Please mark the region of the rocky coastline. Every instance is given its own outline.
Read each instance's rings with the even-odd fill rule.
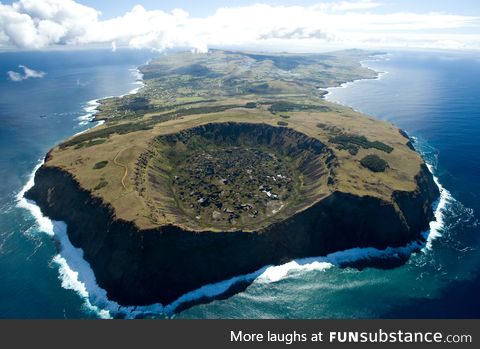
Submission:
[[[391,203],[370,196],[360,197],[347,193],[335,192],[308,208],[287,219],[254,232],[212,232],[208,231],[196,232],[186,230],[174,225],[166,225],[156,229],[140,230],[132,223],[116,218],[113,208],[83,188],[68,172],[59,168],[44,165],[35,174],[35,186],[28,191],[25,196],[39,205],[43,213],[52,219],[66,222],[68,226],[68,235],[73,245],[82,249],[95,274],[99,286],[106,290],[109,298],[123,305],[144,305],[158,302],[168,304],[184,294],[205,285],[252,272],[266,265],[284,263],[296,258],[324,255],[336,251],[357,247],[369,247],[384,248],[404,245],[414,240],[422,240],[422,232],[427,231],[430,221],[434,219],[432,207],[440,192],[426,166],[422,165],[416,177],[417,189],[412,192],[393,192]]]

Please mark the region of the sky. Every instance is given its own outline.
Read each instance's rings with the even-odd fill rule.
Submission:
[[[198,52],[205,52],[210,48],[230,48],[273,49],[285,51],[319,51],[338,48],[417,48],[467,50],[480,50],[480,0],[441,1],[437,0],[261,0],[254,1],[244,0],[217,1],[173,0],[18,0],[0,2],[0,50],[26,50],[99,46],[109,47],[114,51],[119,47],[143,48],[161,51],[172,48],[185,48]]]
[[[330,0],[326,1],[312,0],[280,0],[272,1],[268,0],[264,1],[238,0],[223,1],[217,0],[200,1],[184,0],[147,0],[139,2],[138,0],[119,0],[115,1],[109,0],[100,1],[96,0],[85,0],[79,2],[85,5],[93,7],[101,11],[105,19],[121,15],[128,11],[136,4],[140,4],[149,10],[161,9],[165,11],[170,11],[176,8],[180,8],[186,11],[192,16],[207,16],[213,14],[216,9],[223,7],[236,7],[260,3],[275,5],[285,5],[309,6],[321,3],[334,3],[339,1]],[[480,5],[478,0],[387,0],[382,3],[382,8],[379,8],[377,12],[381,13],[396,12],[443,12],[468,15],[480,15]]]

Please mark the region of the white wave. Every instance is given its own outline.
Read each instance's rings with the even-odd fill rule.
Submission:
[[[94,273],[90,265],[83,257],[83,251],[73,246],[68,237],[66,224],[62,222],[52,221],[37,212],[41,210],[31,201],[28,205],[20,206],[30,210],[37,220],[40,230],[54,236],[59,243],[60,251],[52,260],[59,266],[59,276],[63,288],[73,290],[84,300],[85,308],[103,318],[109,318],[113,316],[132,318],[148,314],[160,315],[162,314],[173,315],[178,307],[185,303],[207,298],[213,298],[223,294],[236,284],[243,282],[252,282],[267,283],[276,282],[290,276],[294,276],[306,271],[324,271],[335,266],[340,266],[346,263],[375,258],[389,258],[401,255],[405,255],[417,250],[422,246],[417,242],[413,242],[404,247],[380,249],[372,248],[355,248],[330,254],[326,256],[297,259],[281,265],[264,267],[250,274],[236,276],[220,282],[205,285],[196,290],[186,293],[173,302],[165,306],[159,303],[143,306],[121,306],[116,302],[109,299],[105,290],[98,286]],[[34,184],[31,180],[18,195],[20,196]],[[38,166],[37,166],[31,177],[32,178]]]
[[[107,310],[100,309],[96,306],[92,305],[89,299],[89,294],[86,289],[85,284],[78,280],[78,272],[73,271],[67,263],[65,258],[60,255],[55,255],[52,261],[57,264],[59,269],[59,277],[62,281],[61,284],[63,288],[68,290],[72,290],[78,293],[85,301],[85,306],[88,310],[93,312],[97,314],[100,318],[107,319],[111,318],[109,311]]]
[[[132,84],[136,85],[140,85],[139,86],[129,91],[127,94],[119,96],[122,97],[128,95],[135,94],[139,92],[145,85],[143,79],[143,75],[138,68],[132,68],[130,70],[135,79],[135,80]]]
[[[49,218],[44,216],[41,211],[39,207],[31,200],[27,200],[24,196],[26,192],[34,186],[34,179],[36,171],[43,165],[44,161],[43,158],[35,167],[32,173],[31,173],[27,182],[25,185],[16,196],[17,206],[25,209],[29,211],[35,219],[39,228],[44,232],[51,236],[54,235],[52,222]]]
[[[206,285],[182,296],[170,304],[164,307],[165,314],[172,315],[181,304],[205,298],[213,298],[224,293],[236,284],[243,282],[271,283],[276,282],[290,276],[294,276],[304,272],[315,271],[324,271],[336,266],[340,266],[349,263],[373,259],[388,259],[394,257],[407,256],[421,247],[421,242],[415,241],[405,246],[395,248],[389,247],[383,250],[377,249],[372,247],[364,248],[354,248],[329,254],[323,257],[313,257],[297,259],[281,265],[271,266],[267,266],[249,274],[237,276],[221,282]]]
[[[343,83],[338,86],[333,87],[329,87],[325,89],[321,88],[320,89],[328,92],[324,96],[325,98],[331,100],[329,101],[345,106],[352,108],[345,103],[338,101],[330,99],[332,94],[335,90],[342,89],[346,88],[359,82],[366,80],[380,80],[384,78],[390,72],[386,71],[378,71],[374,68],[365,63],[369,62],[389,61],[392,54],[388,53],[383,55],[379,55],[360,62],[361,66],[367,68],[376,72],[377,76],[373,78],[363,78],[357,79]],[[362,112],[362,111],[353,108],[351,109],[358,112]]]
[[[75,291],[84,301],[85,307],[102,318],[112,318],[111,313],[120,307],[117,303],[109,300],[106,294],[106,291],[100,288],[97,283],[92,269],[89,264],[83,257],[83,251],[73,246],[70,241],[67,234],[67,225],[63,222],[53,222],[55,238],[59,243],[61,251],[52,259],[59,267],[59,276],[63,288]]]
[[[432,243],[436,238],[440,237],[444,224],[444,214],[445,206],[453,199],[450,193],[443,187],[434,173],[434,169],[437,165],[436,163],[432,164],[426,162],[426,164],[433,177],[435,183],[439,189],[440,195],[439,199],[434,203],[433,207],[435,220],[431,221],[429,224],[429,230],[423,233],[424,238],[426,239],[426,243],[422,251],[432,250]],[[368,78],[366,79],[359,79],[347,82],[337,87],[333,87],[325,89],[328,93],[324,97],[328,99],[331,97],[331,93],[337,89],[345,88],[364,80],[372,80]],[[361,62],[362,66],[374,70],[376,69],[365,64],[366,62],[389,61],[391,58],[392,54],[380,55],[375,59],[369,59]],[[390,72],[377,72],[377,76],[374,80],[380,80]],[[351,107],[345,103],[339,101],[331,100],[333,102],[344,106]],[[415,142],[419,141],[417,137],[411,136],[410,138]],[[363,112],[361,110],[352,108],[352,110],[359,112]]]
[[[95,313],[102,318],[118,317],[133,318],[149,314],[158,315],[173,315],[178,307],[185,303],[207,298],[211,299],[223,294],[236,284],[243,282],[271,283],[309,271],[325,271],[333,267],[364,260],[398,257],[407,256],[423,247],[419,241],[412,242],[405,246],[393,248],[389,247],[383,250],[371,247],[363,248],[356,248],[332,253],[322,257],[313,257],[297,259],[281,265],[274,265],[266,266],[250,274],[236,276],[220,282],[205,285],[196,290],[186,293],[173,302],[165,306],[159,303],[143,306],[123,306],[109,299],[105,290],[98,286],[94,273],[90,265],[83,257],[83,250],[73,247],[67,235],[67,225],[63,222],[53,221],[43,215],[36,204],[23,198],[24,193],[34,185],[34,173],[43,164],[43,160],[36,166],[24,188],[17,194],[18,206],[28,209],[36,220],[40,230],[55,238],[59,242],[60,252],[52,259],[59,266],[59,276],[63,288],[75,291],[84,301],[86,309]],[[435,211],[436,221],[430,222],[430,231],[426,233],[427,242],[423,250],[431,248],[431,242],[439,236],[443,223],[443,210],[450,196],[448,192],[438,183],[438,179],[434,177],[435,181],[439,187],[441,196]]]
[[[362,81],[367,80],[380,80],[384,78],[390,72],[386,71],[377,71],[377,76],[373,78],[363,78],[357,79],[343,83],[338,86],[325,88],[320,88],[320,90],[328,91],[327,92],[324,96],[326,99],[331,98],[331,93],[339,89],[343,89]],[[330,100],[330,101],[344,106],[348,106],[348,105],[339,101],[334,100]],[[373,68],[366,66],[364,67],[374,70]]]
[[[95,119],[95,116],[98,111],[97,108],[100,104],[99,99],[95,99],[87,102],[87,104],[84,108],[85,114],[77,118],[80,122],[79,124],[82,126],[87,125]]]
[[[411,253],[420,247],[417,241],[403,247],[381,250],[374,248],[356,248],[333,253],[323,257],[317,257],[297,259],[282,265],[264,267],[250,274],[236,276],[220,282],[205,285],[196,290],[186,293],[173,302],[165,306],[159,303],[143,306],[121,306],[116,302],[109,299],[105,290],[98,286],[94,273],[90,265],[83,257],[83,250],[73,247],[67,235],[67,227],[64,222],[52,221],[41,214],[40,208],[32,202],[24,203],[23,195],[33,184],[33,175],[43,162],[36,167],[24,189],[18,195],[19,199],[19,206],[28,209],[36,219],[39,226],[39,230],[53,236],[59,242],[60,250],[58,254],[54,256],[53,261],[59,266],[59,276],[63,288],[73,290],[84,300],[85,308],[103,318],[108,318],[114,316],[133,318],[147,314],[162,315],[160,314],[172,315],[179,306],[185,303],[205,298],[213,298],[226,292],[233,286],[241,282],[255,282],[266,283],[275,282],[302,272],[315,270],[321,271],[350,262],[374,258],[389,258],[396,255]]]
[[[136,307],[122,307],[117,303],[108,299],[106,291],[98,286],[93,271],[88,263],[83,257],[83,251],[73,246],[70,241],[67,234],[67,226],[65,222],[52,220],[42,214],[40,209],[33,201],[27,200],[23,197],[26,191],[33,186],[35,173],[43,163],[43,160],[35,169],[32,173],[28,182],[17,195],[18,201],[17,206],[29,210],[37,223],[39,231],[53,237],[59,244],[59,253],[54,256],[52,260],[58,267],[61,286],[65,289],[74,291],[83,299],[85,308],[89,311],[94,312],[99,318],[111,318],[112,314],[123,314],[126,316],[132,316],[140,314],[133,309]],[[155,307],[156,313],[161,313],[163,308]]]
[[[290,275],[306,271],[324,271],[334,266],[341,266],[347,263],[350,263],[374,259],[388,259],[393,257],[406,256],[417,250],[421,247],[421,242],[415,241],[401,247],[388,247],[385,249],[379,249],[371,247],[359,248],[354,248],[342,251],[334,252],[322,257],[313,257],[297,259],[282,265],[268,267],[257,279],[262,282],[276,282]]]
[[[143,85],[139,87],[137,87],[135,88],[130,91],[129,91],[128,95],[131,94],[135,94],[139,92],[143,87]]]
[[[134,85],[140,85],[135,88],[124,94],[116,96],[108,96],[101,98],[95,99],[88,101],[86,105],[83,110],[86,114],[81,115],[76,120],[80,121],[78,125],[83,126],[87,125],[95,120],[95,116],[98,112],[98,107],[100,104],[99,100],[116,97],[121,98],[130,95],[138,93],[145,85],[143,81],[143,75],[138,68],[131,68],[130,71],[135,79],[132,83]],[[96,123],[94,127],[103,124],[105,120],[101,120]],[[77,134],[85,132],[85,130],[78,133]]]
[[[62,287],[66,289],[74,290],[84,301],[86,309],[95,312],[99,317],[104,318],[111,317],[110,312],[124,314],[128,316],[136,316],[146,311],[146,308],[141,311],[133,310],[138,307],[122,307],[117,303],[109,300],[105,291],[98,286],[94,275],[89,263],[84,260],[83,255],[83,251],[74,247],[69,240],[66,231],[67,227],[64,222],[54,221],[43,215],[39,206],[24,197],[25,193],[34,186],[34,179],[36,171],[43,165],[44,160],[41,160],[35,167],[24,187],[22,188],[16,196],[17,206],[26,209],[31,213],[35,220],[39,231],[43,232],[59,241],[60,249],[60,253],[53,257],[53,262],[59,266],[59,277],[62,283]],[[90,124],[94,119],[98,109],[100,99],[109,98],[115,96],[109,96],[98,99],[94,99],[87,102],[83,110],[87,113],[77,118],[82,126]],[[136,80],[132,83],[140,86],[120,97],[130,94],[135,93],[144,86],[143,81],[139,81],[144,77],[138,69],[132,69]],[[157,305],[148,307],[156,313],[161,313],[163,308],[161,305]],[[106,121],[103,120],[96,122],[94,127],[102,124]],[[76,133],[74,136],[86,132],[88,129]]]
[[[426,239],[426,244],[423,250],[431,250],[433,241],[442,235],[442,230],[444,226],[444,214],[447,203],[453,199],[449,191],[444,188],[441,184],[438,179],[434,174],[434,170],[433,165],[427,163],[427,167],[432,174],[434,181],[438,188],[440,193],[440,197],[434,205],[434,213],[435,219],[429,223],[429,231],[425,232],[424,235]]]
[[[281,280],[285,278],[290,274],[296,272],[311,271],[315,270],[319,271],[323,271],[332,267],[334,265],[322,257],[317,258],[299,259],[291,261],[287,263],[280,265],[267,267],[262,273],[258,276],[257,281],[261,283],[267,283],[276,282]]]

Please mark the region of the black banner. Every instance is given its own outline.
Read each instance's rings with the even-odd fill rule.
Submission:
[[[480,329],[480,320],[136,320],[130,321],[118,320],[1,320],[0,326],[2,348],[22,348],[27,347],[40,348],[97,348],[103,346],[107,348],[198,348],[284,348],[367,348],[376,347],[380,348],[399,347],[411,348],[442,347],[478,347],[478,333]]]

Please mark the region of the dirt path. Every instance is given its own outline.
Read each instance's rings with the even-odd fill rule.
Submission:
[[[124,168],[124,174],[121,180],[121,183],[125,190],[127,190],[125,183],[126,182],[124,182],[128,174],[128,166],[122,163],[118,162],[117,157],[126,149],[121,149],[116,155],[113,161],[117,165]]]

